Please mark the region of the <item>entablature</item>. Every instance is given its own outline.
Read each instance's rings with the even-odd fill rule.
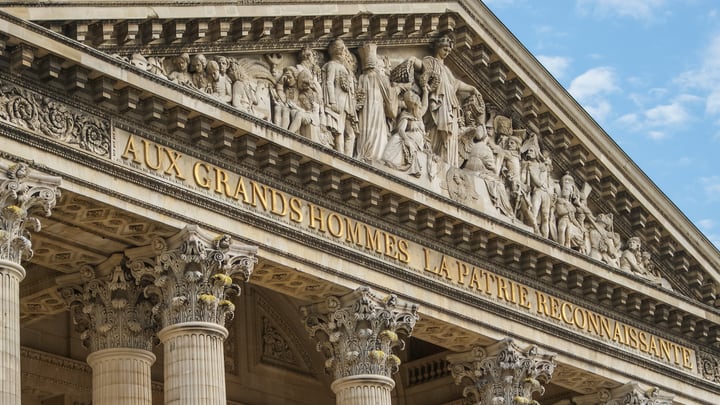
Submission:
[[[493,266],[521,274],[529,280],[555,286],[652,324],[657,323],[712,344],[718,340],[713,314],[701,305],[694,310],[678,310],[687,306],[677,294],[646,285],[643,279],[591,260],[584,255],[557,245],[529,232],[526,224],[467,206],[441,186],[417,184],[410,177],[384,171],[323,147],[302,137],[292,134],[198,91],[172,82],[125,61],[63,39],[28,23],[16,20],[6,36],[6,55],[2,60],[17,78],[44,83],[57,92],[67,91],[82,102],[74,104],[96,104],[103,109],[97,114],[116,127],[148,134],[160,144],[194,149],[198,155],[222,157],[227,171],[238,163],[249,174],[259,169],[270,184],[282,180],[290,186],[345,205],[344,211],[361,208],[376,223],[422,237],[430,245],[441,244],[448,252],[455,248]],[[638,224],[667,244],[649,244],[651,250],[667,258],[663,273],[679,291],[712,305],[715,285],[711,280],[703,280],[703,269],[694,258],[677,248],[678,242],[660,230],[659,222],[639,206],[634,207],[627,192],[620,186],[604,182],[602,198],[615,196],[615,213],[627,213],[619,224]],[[553,155],[553,162],[585,167],[589,152],[557,122],[549,111],[545,111],[536,96],[521,104],[531,109],[520,121],[531,128],[537,116],[537,127],[549,130],[541,144],[568,151],[568,157]],[[424,18],[435,23],[435,34],[457,29],[458,17],[446,13]],[[488,100],[509,92],[496,89],[486,95]],[[356,32],[348,31],[348,40],[365,41]],[[110,156],[109,147],[89,152]],[[681,280],[674,278],[673,272],[689,275]],[[462,69],[462,60],[468,53],[455,58]],[[684,285],[691,274],[696,282]],[[603,204],[597,198],[593,203],[602,208]],[[47,41],[57,41],[51,48]],[[173,133],[169,140],[165,133]]]

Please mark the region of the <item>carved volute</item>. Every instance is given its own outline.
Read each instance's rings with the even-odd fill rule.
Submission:
[[[302,307],[303,322],[310,335],[318,341],[316,348],[326,356],[326,368],[333,371],[336,380],[345,377],[368,374],[390,377],[399,369],[400,359],[393,353],[393,349],[404,346],[403,338],[410,336],[418,317],[416,305],[401,302],[393,295],[379,297],[366,287],[362,287],[342,297],[331,296],[324,302]]]
[[[80,269],[79,276],[81,280],[60,288],[60,293],[67,303],[77,330],[79,332],[84,345],[94,352],[104,349],[117,348],[131,348],[152,351],[154,341],[158,326],[153,319],[153,302],[143,295],[143,286],[137,285],[123,265],[121,255],[115,255],[98,267],[86,266]],[[77,278],[75,274],[66,278]]]
[[[517,405],[540,405],[537,401],[533,400],[533,394],[538,393],[542,395],[545,390],[544,385],[548,383],[551,378],[555,368],[554,358],[556,354],[548,353],[541,353],[535,345],[524,349],[519,348],[512,339],[505,339],[495,344],[484,348],[477,346],[468,352],[449,355],[450,370],[457,385],[465,385],[462,395],[473,404],[492,405],[508,404]]]
[[[158,302],[153,310],[154,315],[160,318],[161,327],[195,321],[215,323],[222,326],[228,318],[232,318],[235,307],[230,299],[240,293],[240,287],[235,280],[248,281],[257,260],[255,256],[256,248],[234,242],[228,235],[212,237],[195,226],[190,225],[172,237],[165,239],[157,238],[152,245],[126,251],[131,272],[137,283],[150,282],[144,289],[145,295],[152,297]]]
[[[19,266],[22,259],[29,260],[33,255],[30,231],[38,232],[41,226],[39,219],[31,215],[31,211],[35,209],[42,212],[45,216],[49,216],[61,193],[57,188],[60,183],[60,178],[34,173],[30,173],[27,165],[23,163],[14,164],[8,167],[0,161],[0,260],[9,261]]]

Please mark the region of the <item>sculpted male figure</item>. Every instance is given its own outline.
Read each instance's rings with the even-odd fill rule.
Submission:
[[[335,138],[335,150],[349,156],[353,156],[356,134],[355,128],[357,124],[354,77],[352,69],[348,69],[350,55],[343,40],[337,39],[331,43],[329,47],[330,61],[323,66],[324,78],[324,94],[326,125]]]

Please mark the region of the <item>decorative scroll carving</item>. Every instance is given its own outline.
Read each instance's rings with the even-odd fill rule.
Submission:
[[[152,283],[145,288],[145,294],[157,300],[153,313],[160,318],[162,327],[193,321],[212,322],[223,326],[227,318],[232,318],[235,305],[228,299],[240,293],[240,286],[232,281],[237,277],[247,282],[257,260],[255,256],[257,248],[233,242],[229,236],[225,235],[214,238],[201,231],[197,226],[189,225],[176,235],[167,239],[156,238],[150,246],[131,249],[125,252],[129,260],[128,265],[137,283],[148,281]]]
[[[269,319],[263,316],[262,321],[263,326],[262,333],[262,349],[263,357],[279,362],[293,365],[297,363],[293,352],[282,334],[274,327]]]
[[[30,259],[33,255],[30,231],[38,232],[41,227],[40,220],[29,213],[36,209],[42,212],[45,216],[49,216],[61,193],[57,188],[60,183],[60,178],[34,173],[30,173],[27,165],[23,163],[14,164],[9,166],[0,161],[0,260],[6,260],[18,264],[24,259]]]
[[[335,379],[365,374],[371,374],[389,377],[399,369],[400,360],[393,352],[394,347],[404,347],[403,338],[410,335],[418,318],[417,307],[408,303],[400,303],[394,294],[383,298],[373,294],[368,287],[362,287],[342,297],[331,296],[324,302],[302,307],[303,322],[311,337],[318,340],[317,349],[327,357],[326,369],[334,371]]]
[[[517,346],[512,339],[505,339],[484,349],[478,345],[468,352],[449,355],[448,360],[454,380],[459,385],[465,381],[469,382],[463,390],[463,395],[474,404],[493,404],[540,405],[532,397],[534,393],[539,392],[541,396],[545,390],[543,385],[548,383],[555,368],[554,358],[556,354],[548,353],[540,353],[538,347],[532,346],[524,350]]]
[[[31,91],[9,84],[0,82],[0,120],[16,127],[72,145],[76,145],[82,149],[104,157],[109,157],[111,143],[110,138],[110,123],[67,106],[59,102]]]
[[[142,287],[136,284],[130,276],[129,271],[121,265],[122,255],[116,255],[98,267],[85,266],[79,271],[80,281],[60,288],[60,293],[67,303],[77,329],[85,346],[93,352],[110,348],[131,348],[152,351],[154,336],[157,331],[157,324],[153,322],[153,303],[144,296]],[[108,267],[112,270],[106,275],[102,275]]]
[[[576,405],[673,405],[673,396],[661,393],[659,389],[654,387],[646,390],[641,389],[637,382],[631,382],[613,389],[601,389],[596,393],[579,397],[574,397],[572,402]]]
[[[716,383],[720,383],[720,362],[717,357],[712,355],[700,352],[698,355],[699,368],[703,378]]]
[[[435,39],[431,55],[391,61],[392,51],[368,42],[353,50],[348,49],[342,39],[332,40],[324,53],[305,47],[296,56],[273,53],[254,57],[235,58],[228,55],[181,55],[163,61],[157,58],[134,55],[127,61],[146,70],[154,72],[182,85],[207,93],[241,110],[342,153],[448,195],[454,201],[527,228],[537,234],[617,268],[621,268],[664,288],[672,288],[654,267],[652,255],[633,247],[639,239],[624,241],[614,229],[612,213],[596,213],[587,206],[592,190],[589,173],[594,165],[586,162],[589,153],[578,145],[566,148],[573,158],[587,169],[580,173],[586,181],[579,185],[571,174],[558,172],[548,151],[540,147],[549,143],[542,138],[553,132],[530,129],[504,107],[486,102],[478,88],[457,78],[445,63],[453,48],[453,40],[443,36]],[[629,264],[636,255],[637,266]]]

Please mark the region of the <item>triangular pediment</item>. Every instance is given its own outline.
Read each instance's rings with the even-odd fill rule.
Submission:
[[[0,124],[52,139],[99,159],[130,151],[110,141],[94,148],[87,140],[46,130],[8,109],[12,100],[33,101],[38,108],[53,93],[77,123],[90,114],[96,128],[114,127],[114,135],[145,137],[174,150],[238,162],[238,173],[289,182],[305,192],[333,200],[338,213],[351,208],[368,213],[374,226],[398,229],[440,252],[456,249],[460,258],[470,258],[519,275],[527,284],[556,288],[647,324],[659,325],[687,338],[717,344],[720,254],[483,4],[477,1],[368,3],[183,2],[134,2],[130,7],[102,1],[89,4],[69,1],[37,6],[19,4],[0,7],[2,64]],[[449,56],[438,50],[448,44]]]

